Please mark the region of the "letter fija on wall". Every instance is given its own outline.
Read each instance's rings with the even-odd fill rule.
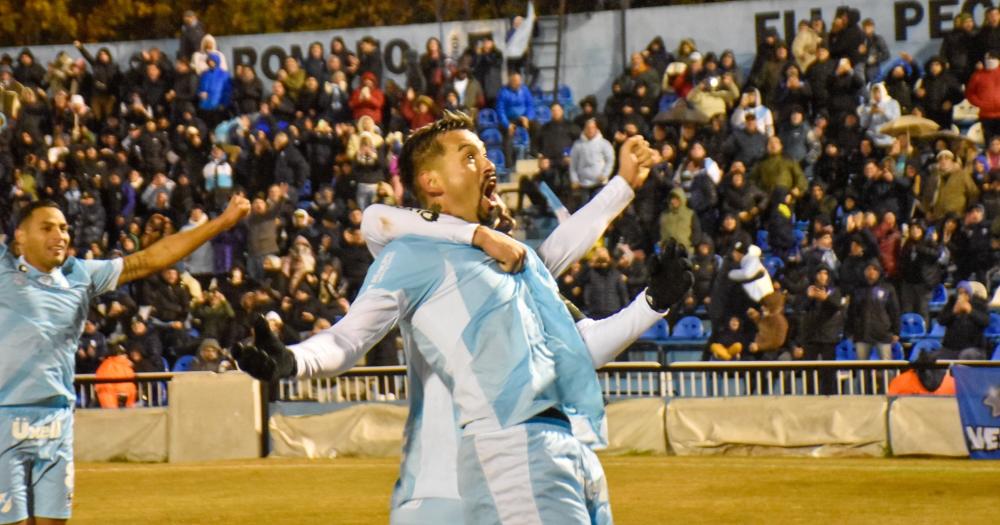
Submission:
[[[892,3],[893,19],[893,33],[895,41],[908,41],[912,36],[909,30],[927,21],[927,38],[934,39],[941,38],[952,29],[955,16],[962,12],[971,13],[979,25],[986,9],[995,5],[992,0],[897,0]],[[796,18],[796,10],[756,12],[754,16],[756,43],[762,41],[765,30],[770,29],[778,30],[786,42],[790,43],[794,39],[799,21],[820,17],[827,22],[828,30],[835,8],[826,7],[812,7],[806,12],[800,10],[801,18]],[[889,35],[887,28],[883,27],[880,31],[883,35]],[[862,17],[869,16],[862,9]]]

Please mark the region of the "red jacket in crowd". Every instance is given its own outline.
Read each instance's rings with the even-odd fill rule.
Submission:
[[[349,105],[353,113],[353,117],[356,122],[362,116],[369,116],[374,120],[377,125],[381,125],[383,109],[385,101],[384,93],[378,87],[375,75],[369,72],[365,72],[362,77],[362,85],[352,93],[349,101]]]
[[[966,96],[970,103],[979,108],[979,115],[981,119],[1000,119],[1000,67],[990,70],[978,70],[971,77],[966,88]]]

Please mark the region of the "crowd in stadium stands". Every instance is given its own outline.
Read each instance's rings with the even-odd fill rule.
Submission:
[[[801,22],[791,43],[767,32],[751,64],[736,64],[732,51],[704,50],[687,37],[671,52],[661,37],[634,54],[602,105],[593,95],[574,102],[571,88],[551,95],[532,85],[531,61],[519,60],[503,84],[505,59],[489,37],[456,56],[445,56],[437,39],[429,39],[423,53],[407,52],[404,86],[385,78],[377,40],[364,38],[353,53],[341,38],[311,44],[303,60],[289,56],[269,90],[251,66],[229,65],[195,15],[186,15],[175,61],[154,48],[126,58],[76,43],[79,58],[63,52],[49,65],[36,63],[29,48],[0,62],[3,120],[0,146],[0,224],[9,235],[16,210],[35,199],[54,199],[66,210],[78,257],[113,257],[146,247],[170,232],[196,226],[222,209],[231,193],[244,190],[253,200],[248,222],[200,249],[179,267],[122,288],[93,306],[77,358],[77,372],[93,373],[108,356],[127,356],[137,372],[169,367],[223,370],[230,366],[225,349],[249,335],[253,314],[264,314],[286,344],[329,326],[348,310],[372,260],[359,229],[363,209],[372,203],[413,204],[397,177],[396,160],[406,133],[450,109],[470,112],[500,172],[513,168],[517,159],[538,158],[538,172],[520,183],[522,222],[541,225],[555,210],[539,189],[543,181],[571,211],[586,203],[615,173],[617,145],[640,133],[663,155],[628,210],[608,229],[602,248],[558,278],[563,293],[591,316],[606,317],[626,305],[648,280],[643,257],[667,238],[688,246],[697,278],[689,298],[668,317],[672,327],[691,314],[711,321],[711,335],[704,344],[706,359],[833,359],[844,336],[860,358],[893,356],[909,328],[943,337],[935,347],[943,356],[990,358],[990,307],[1000,240],[1000,10],[989,8],[979,26],[968,14],[958,15],[938,54],[922,64],[906,53],[894,54],[871,21],[852,8],[839,8],[828,26],[821,18]],[[368,357],[368,364],[398,364],[395,337],[390,337]],[[904,115],[926,118],[906,127]]]

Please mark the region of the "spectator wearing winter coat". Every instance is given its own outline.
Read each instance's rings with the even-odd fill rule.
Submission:
[[[262,82],[257,76],[253,68],[249,66],[237,65],[233,85],[233,92],[232,96],[237,112],[242,115],[257,112],[264,95],[264,90]]]
[[[766,214],[764,225],[768,233],[768,243],[774,256],[784,259],[791,255],[796,246],[794,217],[792,213],[794,198],[786,188],[779,186],[772,190],[770,197],[768,210]]]
[[[857,9],[843,6],[837,8],[833,19],[828,37],[831,55],[836,59],[848,58],[852,64],[859,65],[866,62],[866,51],[865,47],[866,36],[864,32],[858,25],[860,18],[860,13]],[[859,72],[863,74],[863,69]]]
[[[964,220],[955,240],[956,249],[953,254],[957,265],[955,275],[956,279],[975,279],[987,282],[987,274],[994,266],[994,251],[992,247],[992,237],[989,223],[985,221],[985,208],[980,204],[976,204],[965,213]]]
[[[208,290],[192,310],[193,322],[200,332],[201,337],[219,340],[229,347],[228,336],[230,332],[229,325],[235,317],[235,311],[220,290]]]
[[[258,280],[263,276],[263,262],[265,257],[279,254],[278,239],[278,228],[276,224],[276,220],[279,211],[276,203],[270,203],[261,198],[257,198],[252,201],[251,213],[248,219],[247,254],[247,273],[251,279]]]
[[[784,314],[785,296],[780,292],[773,292],[763,297],[760,303],[761,311],[751,308],[747,310],[747,315],[756,326],[756,337],[749,347],[749,355],[761,360],[778,360],[787,341],[789,330],[788,321]]]
[[[615,152],[610,142],[602,136],[594,119],[586,122],[580,136],[573,145],[570,152],[570,162],[569,169],[571,183],[579,205],[586,203],[594,192],[600,189],[609,179],[615,167]]]
[[[942,129],[950,129],[952,124],[953,106],[963,100],[964,94],[961,84],[950,71],[946,69],[947,65],[942,57],[934,56],[927,61],[925,67],[926,75],[916,84],[914,92],[915,103],[921,107],[926,117],[938,123]]]
[[[859,360],[868,360],[873,347],[878,351],[880,359],[886,360],[891,359],[891,345],[899,340],[900,322],[900,314],[898,301],[894,288],[883,280],[881,266],[876,259],[871,259],[864,266],[864,284],[852,293],[847,315],[846,334],[853,339]]]
[[[882,64],[890,58],[890,52],[885,40],[882,36],[875,33],[875,24],[872,19],[868,18],[862,22],[862,29],[864,36],[863,46],[864,72],[866,80],[871,81],[879,75]]]
[[[89,190],[82,193],[80,204],[80,213],[78,223],[75,229],[75,242],[78,252],[83,254],[89,251],[92,243],[102,244],[106,229],[106,212],[98,198],[97,194]]]
[[[901,234],[897,225],[896,213],[887,210],[882,217],[881,222],[874,228],[873,232],[878,242],[879,256],[879,260],[884,270],[884,277],[895,282],[898,276],[899,270],[899,260],[901,241]]]
[[[937,321],[946,328],[942,341],[942,348],[937,357],[947,359],[986,359],[987,355],[983,348],[983,335],[989,323],[989,315],[986,300],[986,289],[981,283],[973,281],[963,281],[957,284],[955,294],[941,311]]]
[[[713,330],[708,342],[708,350],[715,359],[724,361],[739,360],[744,350],[749,347],[750,341],[742,325],[740,317],[730,317],[720,328]]]
[[[46,87],[45,81],[46,71],[42,65],[37,63],[33,54],[29,48],[23,48],[18,56],[16,64],[13,69],[13,77],[26,88],[37,89]]]
[[[361,75],[361,84],[352,94],[349,101],[349,107],[351,108],[353,117],[356,120],[364,116],[370,117],[376,125],[382,124],[383,107],[385,103],[385,96],[382,90],[378,86],[378,78],[373,72],[367,72]]]
[[[627,305],[629,301],[624,277],[613,264],[608,249],[601,247],[596,249],[589,263],[589,268],[584,275],[583,297],[584,309],[591,318],[600,319],[608,317]]]
[[[190,59],[195,52],[199,50],[203,39],[206,34],[204,26],[193,11],[186,11],[183,16],[183,23],[180,30],[178,57],[181,58]]]
[[[807,182],[801,167],[799,163],[784,156],[783,152],[784,148],[780,138],[775,136],[769,138],[767,142],[767,157],[756,165],[750,173],[749,181],[766,193],[770,193],[778,188],[782,188],[796,197],[803,196],[807,188]]]
[[[774,292],[772,280],[761,262],[762,253],[759,247],[755,245],[743,246],[738,245],[733,251],[740,252],[739,267],[728,271],[727,277],[732,281],[740,283],[747,297],[755,304],[759,304],[763,298]],[[745,252],[740,251],[742,248]]]
[[[550,159],[563,170],[567,166],[571,158],[569,154],[581,130],[573,123],[565,119],[565,113],[560,103],[556,102],[550,106],[552,118],[542,126],[537,136],[536,150],[546,158]]]
[[[730,73],[723,73],[722,75],[710,76],[698,83],[687,95],[687,100],[698,110],[710,117],[720,114],[726,115],[740,97],[739,89]]]
[[[739,104],[733,112],[730,118],[731,129],[745,129],[749,121],[748,114],[754,115],[756,122],[756,127],[767,136],[775,135],[775,122],[774,117],[770,109],[764,105],[760,91],[755,88],[746,88],[741,96]]]
[[[844,116],[848,114],[855,114],[858,108],[858,93],[864,86],[864,81],[859,74],[855,72],[851,60],[842,57],[836,64],[834,74],[827,82],[829,97],[826,107],[828,111],[830,121],[837,127],[844,121]],[[846,145],[841,142],[841,146],[847,149]]]
[[[955,16],[953,29],[944,35],[939,53],[950,66],[950,70],[954,73],[961,83],[966,83],[975,69],[976,57],[976,34],[975,21],[970,13],[962,12]]]
[[[514,134],[515,126],[519,126],[525,129],[530,129],[531,121],[535,120],[535,102],[530,90],[527,86],[522,83],[522,76],[515,72],[509,76],[507,85],[500,88],[496,103],[496,110],[502,127],[507,129],[510,136]]]
[[[899,289],[900,307],[903,312],[914,312],[920,314],[929,324],[929,303],[932,291],[941,281],[947,260],[942,261],[943,252],[934,235],[928,235],[924,223],[916,220],[909,224],[907,236],[900,250],[900,276]]]
[[[696,305],[700,306],[709,302],[713,283],[722,265],[722,258],[715,253],[712,239],[707,235],[702,235],[691,258],[692,270],[695,280],[690,292]]]
[[[987,54],[1000,52],[1000,9],[994,7],[990,7],[986,9],[983,23],[977,35],[977,52],[975,60],[980,61],[984,60]]]
[[[832,277],[832,270],[824,265],[820,265],[813,273],[813,279],[799,305],[802,312],[795,354],[805,360],[835,360],[836,346],[841,339],[844,326],[843,306],[844,300]],[[831,370],[821,370],[819,380],[819,394],[830,395],[835,394],[835,372]]]
[[[937,164],[931,169],[938,179],[936,197],[931,206],[931,217],[935,220],[950,214],[962,215],[970,203],[975,202],[979,195],[979,190],[968,171],[963,169],[957,164],[951,151],[943,150],[937,154]]]
[[[799,22],[797,32],[792,42],[791,52],[797,64],[802,71],[807,71],[812,64],[816,61],[819,45],[823,42],[823,38],[816,30],[812,28],[809,20],[803,19]]]
[[[296,200],[299,191],[303,190],[309,179],[310,169],[308,162],[296,146],[290,142],[288,135],[284,132],[280,132],[274,137],[275,161],[273,173],[275,183],[280,184],[284,183],[289,185],[292,200]]]
[[[183,260],[187,272],[199,279],[203,286],[207,286],[208,282],[215,273],[214,254],[213,248],[210,243],[205,243],[198,248]],[[187,222],[181,229],[182,232],[194,229],[210,220],[202,207],[194,207],[191,211]]]
[[[828,108],[831,96],[830,89],[830,84],[836,73],[838,62],[831,57],[828,47],[821,43],[817,48],[816,60],[805,70],[805,76],[806,80],[812,89],[812,107],[817,111],[821,109]]]
[[[493,38],[488,36],[479,41],[476,48],[472,67],[476,78],[482,86],[486,105],[491,107],[495,104],[502,82],[503,55],[496,47]]]
[[[1000,49],[985,56],[984,68],[973,73],[968,81],[965,94],[970,103],[979,109],[979,117],[982,127],[985,141],[989,143],[994,136],[1000,135]]]
[[[753,113],[745,113],[745,127],[734,129],[729,137],[723,145],[723,152],[730,163],[739,162],[748,167],[754,167],[758,161],[764,158],[766,153],[768,136],[760,129],[757,116]]]
[[[81,42],[75,40],[74,44],[91,66],[92,76],[92,92],[90,100],[90,105],[94,112],[95,118],[102,120],[114,111],[121,87],[122,76],[117,64],[113,60],[110,50],[106,47],[101,47],[95,57],[88,52]]]
[[[858,107],[859,122],[868,137],[872,139],[876,146],[884,148],[890,146],[895,139],[891,136],[883,134],[879,130],[883,125],[900,117],[901,113],[900,104],[889,96],[884,84],[878,83],[873,85],[870,91],[870,98],[869,103]]]
[[[214,338],[205,338],[200,343],[193,361],[189,370],[193,372],[212,372],[219,373],[234,369],[233,363],[225,356],[218,340]]]
[[[780,140],[784,154],[791,160],[803,165],[809,152],[811,127],[805,120],[805,113],[801,106],[792,106],[789,111],[787,120],[779,122],[777,135]]]
[[[669,193],[668,208],[661,214],[659,222],[660,241],[664,242],[671,239],[684,246],[690,251],[693,246],[693,240],[697,238],[701,231],[700,225],[696,214],[687,205],[687,199],[682,189],[676,187]]]

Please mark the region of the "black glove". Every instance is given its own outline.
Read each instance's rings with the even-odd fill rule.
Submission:
[[[652,308],[657,311],[664,312],[678,303],[682,301],[695,282],[685,247],[671,239],[662,244],[661,253],[651,255],[647,260],[650,279],[649,285],[646,291],[646,298]]]
[[[268,382],[273,382],[281,379],[295,376],[297,372],[295,356],[278,338],[271,330],[267,320],[259,314],[254,321],[254,345],[238,343],[233,350],[233,355],[240,369],[257,379]]]

